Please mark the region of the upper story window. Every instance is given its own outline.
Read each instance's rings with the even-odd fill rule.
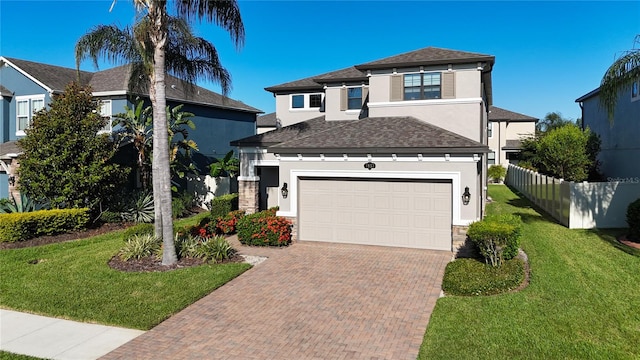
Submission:
[[[322,104],[322,94],[310,94],[309,97],[309,107],[312,108],[320,108]]]
[[[110,133],[112,130],[112,104],[111,100],[102,100],[101,103],[100,111],[100,115],[104,117],[108,117],[107,122],[105,125],[98,133],[106,133],[106,132]]]
[[[492,138],[493,123],[492,122],[488,122],[487,130],[487,134],[488,138]]]
[[[355,87],[351,88],[347,88],[347,109],[350,110],[356,110],[361,108],[362,106],[362,87]]]
[[[441,73],[420,73],[418,74],[404,74],[404,100],[412,100],[435,99],[441,98]]]
[[[632,100],[636,100],[640,99],[640,80],[638,80],[633,82],[631,92],[631,98]]]
[[[45,104],[44,103],[44,95],[35,95],[31,96],[16,96],[16,135],[25,135],[25,130],[30,126],[32,122],[33,116],[36,112],[44,108]]]
[[[322,107],[322,103],[323,95],[322,93],[317,93],[313,94],[294,94],[290,96],[291,104],[291,109],[318,109]]]

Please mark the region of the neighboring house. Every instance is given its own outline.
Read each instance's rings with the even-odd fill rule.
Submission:
[[[276,116],[275,112],[267,114],[265,114],[257,117],[256,126],[257,129],[256,133],[261,134],[268,131],[274,130],[280,127],[279,121]]]
[[[79,79],[81,83],[91,85],[94,96],[102,101],[101,112],[105,117],[124,112],[124,106],[133,107],[137,94],[131,94],[127,89],[129,74],[129,66],[122,66],[93,73],[28,61],[0,56],[0,113],[2,117],[0,123],[0,198],[7,197],[16,180],[16,159],[19,153],[15,141],[26,135],[24,131],[30,125],[34,113],[51,102],[52,96],[62,93],[68,84]],[[200,151],[194,155],[194,160],[202,172],[207,172],[206,166],[216,157],[222,156],[232,149],[228,144],[231,140],[256,134],[256,117],[261,111],[245,104],[200,87],[196,86],[190,91],[184,87],[181,81],[171,76],[167,76],[167,104],[173,107],[179,104],[185,104],[182,110],[196,114],[192,119],[196,126],[196,130],[189,129],[189,138],[197,143]],[[110,122],[102,131],[109,132],[113,130]],[[142,93],[141,97],[148,100],[148,96]]]
[[[535,135],[535,125],[539,119],[507,110],[494,106],[490,106],[488,129],[487,135],[488,139],[488,145],[491,151],[487,156],[488,165],[499,164],[507,167],[509,163],[516,165],[519,159],[522,139],[530,137]]]
[[[241,166],[239,179],[240,207],[250,212],[277,205],[280,215],[292,219],[295,224],[294,232],[299,240],[336,242],[447,250],[451,252],[453,235],[464,231],[466,225],[483,217],[486,182],[487,124],[492,97],[491,74],[495,57],[488,55],[429,47],[387,58],[267,88],[276,98],[276,116],[282,128],[232,142],[240,148]]]
[[[638,164],[640,156],[640,78],[632,84],[631,88],[619,94],[614,114],[614,118],[610,121],[606,110],[600,105],[599,88],[592,91],[575,100],[582,108],[582,128],[589,128],[595,133],[599,135],[601,140],[601,150],[598,156],[600,163],[600,170],[606,178],[617,181],[640,182],[640,168]]]

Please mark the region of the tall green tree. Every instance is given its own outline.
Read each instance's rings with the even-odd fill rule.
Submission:
[[[99,28],[81,38],[76,46],[76,58],[78,66],[85,57],[91,57],[96,65],[98,57],[104,56],[113,61],[133,64],[130,85],[141,76],[149,79],[149,93],[153,110],[153,130],[155,134],[167,134],[166,93],[166,72],[193,84],[199,77],[220,82],[224,95],[229,90],[230,82],[227,71],[220,65],[215,47],[202,39],[179,32],[189,27],[188,23],[193,20],[212,22],[229,32],[232,40],[238,48],[243,45],[245,33],[240,11],[236,0],[182,0],[170,2],[177,17],[170,17],[167,8],[168,2],[161,0],[132,0],[141,19],[129,32],[134,35],[120,40],[113,26],[103,31]],[[155,210],[155,235],[164,240],[162,264],[173,264],[177,262],[173,238],[171,206],[171,187],[168,136],[154,136],[153,143],[152,176]],[[139,77],[132,82],[134,76]],[[113,0],[113,7],[117,0]]]
[[[541,172],[570,181],[582,181],[587,179],[590,171],[594,164],[594,160],[599,150],[599,145],[591,142],[592,135],[589,129],[583,131],[574,124],[567,124],[567,125],[551,130],[544,136],[539,139],[537,143],[537,147],[536,158],[539,163]]]
[[[607,112],[611,123],[614,117],[615,109],[620,93],[627,91],[632,87],[633,83],[640,80],[640,34],[635,36],[633,48],[622,53],[606,71],[601,81],[599,95],[601,105]]]
[[[550,112],[545,115],[545,117],[536,124],[536,131],[540,133],[544,133],[557,128],[564,126],[568,124],[575,124],[575,121],[565,118],[564,118],[560,112]]]
[[[94,207],[111,196],[126,180],[127,171],[111,161],[116,149],[108,134],[98,134],[108,119],[99,115],[99,102],[91,97],[92,89],[73,83],[68,85],[63,94],[54,96],[49,108],[41,111],[35,115],[31,126],[25,130],[26,136],[18,141],[24,153],[20,156],[19,179],[20,190],[35,199],[50,202],[53,207]]]

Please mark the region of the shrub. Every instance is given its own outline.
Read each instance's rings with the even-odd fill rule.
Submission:
[[[36,201],[30,198],[26,194],[22,193],[20,195],[20,202],[16,201],[15,197],[12,194],[11,200],[6,199],[6,201],[0,202],[0,213],[15,213],[30,212],[49,209],[49,204]]]
[[[194,257],[219,262],[232,258],[236,252],[233,248],[223,236],[214,236],[214,237],[200,240],[195,249]]]
[[[194,195],[190,194],[185,191],[177,196],[173,197],[172,202],[172,214],[173,218],[178,218],[182,217],[187,216],[191,213],[190,210],[194,207],[195,203],[195,199]]]
[[[216,224],[215,226],[217,234],[231,234],[236,233],[237,229],[237,224],[240,219],[245,216],[245,212],[242,210],[236,210],[231,212],[225,216],[221,218],[216,219]]]
[[[134,196],[132,201],[129,205],[127,210],[123,214],[125,220],[134,222],[139,223],[150,223],[154,221],[154,201],[152,193],[141,192]]]
[[[507,214],[506,215],[488,216],[484,220],[470,224],[467,235],[470,239],[478,248],[485,259],[486,263],[492,266],[500,266],[503,260],[507,260],[513,258],[518,252],[521,227],[521,219],[515,215]]]
[[[494,181],[494,182],[498,182],[503,181],[506,175],[507,170],[502,165],[494,164],[489,167],[488,172],[488,177]]]
[[[629,204],[626,214],[626,219],[629,226],[629,236],[634,240],[640,240],[640,198]]]
[[[162,242],[152,234],[143,234],[141,235],[135,235],[126,239],[126,244],[120,251],[118,255],[122,260],[127,261],[131,259],[139,259],[154,255],[156,256],[160,254]]]
[[[593,165],[591,158],[598,154],[592,154],[596,149],[590,149],[591,154],[587,152],[590,135],[589,129],[583,131],[575,125],[570,124],[561,127],[552,129],[539,139],[537,145],[537,158],[542,172],[571,181],[579,182],[587,179],[589,171]]]
[[[154,235],[154,225],[147,223],[141,223],[130,227],[126,229],[123,233],[123,237],[125,241],[135,236],[146,235]]]
[[[291,222],[285,218],[275,216],[273,211],[268,210],[253,214],[247,215],[239,220],[237,226],[238,238],[240,242],[246,245],[271,246],[285,246],[289,244],[291,240]]]
[[[7,242],[23,241],[35,237],[43,235],[51,235],[84,229],[87,225],[89,221],[89,210],[85,208],[83,209],[65,209],[43,210],[32,212],[22,213],[0,214],[0,241]]]
[[[238,193],[228,194],[219,196],[214,198],[211,203],[211,214],[213,218],[223,217],[232,211],[237,210],[238,208]]]
[[[514,289],[521,285],[525,278],[524,269],[524,262],[520,259],[514,259],[504,262],[502,266],[498,267],[490,266],[474,259],[470,259],[462,258],[449,263],[446,268],[442,286],[444,292],[450,295],[491,295],[506,292]]]
[[[105,211],[100,216],[100,220],[106,223],[120,223],[124,221],[121,213],[119,212]]]

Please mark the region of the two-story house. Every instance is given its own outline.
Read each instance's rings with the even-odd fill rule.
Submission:
[[[128,90],[129,66],[122,66],[95,72],[89,72],[18,59],[0,56],[0,198],[7,198],[10,193],[17,193],[17,158],[20,152],[16,143],[19,138],[23,137],[35,113],[49,104],[54,96],[61,93],[70,82],[77,81],[91,86],[95,97],[101,100],[101,114],[109,117],[124,112],[125,105],[133,107],[137,95],[148,101],[148,94],[133,94]],[[206,172],[206,168],[215,158],[223,156],[233,148],[228,144],[231,140],[256,134],[256,117],[261,111],[241,102],[197,86],[187,90],[179,79],[167,76],[167,104],[172,107],[184,104],[183,110],[195,114],[192,119],[196,126],[194,131],[189,130],[189,138],[194,140],[199,146],[199,152],[194,155],[194,159],[201,171]],[[113,130],[110,123],[102,130],[109,133]]]
[[[598,158],[600,162],[600,170],[604,176],[614,181],[635,182],[640,182],[640,167],[637,162],[640,157],[640,108],[640,78],[632,84],[631,88],[619,93],[613,117],[610,122],[608,114],[600,104],[599,88],[592,91],[576,99],[582,110],[582,128],[588,128],[600,136],[601,148]]]
[[[250,212],[277,205],[280,214],[294,220],[297,239],[304,240],[449,250],[453,247],[452,236],[483,215],[486,184],[488,118],[492,99],[491,77],[495,58],[489,55],[430,47],[267,88],[276,97],[276,118],[281,128],[232,142],[240,148],[241,170],[239,178],[240,206]]]
[[[488,144],[491,151],[487,154],[487,164],[490,166],[494,164],[499,164],[507,167],[510,163],[516,165],[519,160],[522,140],[531,137],[535,135],[535,127],[538,120],[539,119],[494,106],[490,106],[489,109],[487,134]]]

